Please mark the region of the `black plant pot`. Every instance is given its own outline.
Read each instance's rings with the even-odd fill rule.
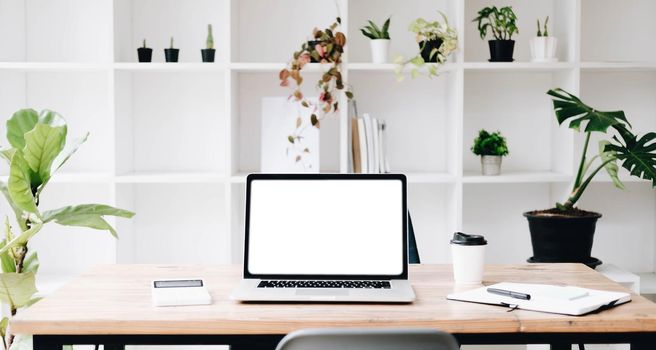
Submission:
[[[152,49],[150,48],[146,48],[142,47],[137,49],[138,53],[138,61],[141,62],[151,62],[152,58]]]
[[[534,256],[527,261],[532,262],[558,263],[567,262],[583,263],[593,268],[601,263],[598,259],[591,257],[594,235],[597,221],[602,215],[598,213],[590,212],[585,216],[560,216],[539,214],[535,212],[527,212],[523,214],[528,220]]]
[[[435,49],[439,49],[443,42],[443,40],[438,38],[439,39],[435,39],[427,41],[422,41],[418,43],[421,51],[420,53],[422,58],[423,58],[424,62],[430,62],[434,63],[438,62],[438,57],[436,52],[431,58],[431,52]]]
[[[179,49],[173,48],[167,48],[169,49],[164,49],[166,62],[178,62]]]
[[[203,62],[214,62],[215,58],[215,49],[201,49],[202,61]]]
[[[513,56],[515,40],[491,40],[487,43],[489,43],[490,57],[490,62],[510,62],[514,61]]]

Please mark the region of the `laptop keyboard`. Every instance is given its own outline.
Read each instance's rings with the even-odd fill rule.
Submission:
[[[257,288],[351,288],[374,289],[390,289],[391,287],[390,282],[386,281],[372,281],[368,280],[360,281],[347,280],[343,281],[313,280],[263,280],[258,284]]]

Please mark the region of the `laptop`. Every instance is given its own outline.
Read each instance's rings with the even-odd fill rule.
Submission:
[[[232,299],[241,301],[360,302],[411,302],[416,298],[408,279],[406,176],[394,174],[252,174],[247,176],[246,195],[244,265],[244,277],[237,289],[231,294]]]

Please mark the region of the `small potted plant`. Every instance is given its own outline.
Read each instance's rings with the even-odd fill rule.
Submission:
[[[410,24],[408,29],[415,34],[418,45],[418,51],[415,56],[407,60],[401,56],[398,57],[394,60],[397,65],[396,72],[398,80],[403,80],[402,72],[406,65],[410,64],[413,66],[410,73],[413,78],[419,75],[421,68],[427,67],[427,72],[429,76],[433,76],[437,75],[438,65],[445,63],[450,55],[457,50],[458,44],[457,32],[455,28],[451,27],[445,14],[439,11],[442,18],[441,22],[437,20],[433,21],[428,21],[422,18],[418,18]],[[427,65],[425,63],[436,63]]]
[[[202,61],[205,62],[214,62],[215,54],[214,43],[212,31],[212,25],[208,23],[208,32],[206,40],[206,47],[205,49],[201,49]]]
[[[372,63],[388,63],[388,55],[390,43],[389,27],[390,23],[390,17],[383,24],[382,28],[378,27],[375,23],[370,20],[368,21],[369,25],[359,29],[364,36],[370,39],[371,50],[372,54]]]
[[[482,40],[484,40],[489,30],[492,34],[495,40],[489,40],[490,62],[512,62],[515,41],[512,39],[512,35],[519,32],[516,23],[517,17],[510,6],[504,7],[499,9],[495,6],[490,7],[486,7],[480,10],[477,17],[472,21],[478,23],[478,29]]]
[[[532,62],[556,62],[557,39],[549,35],[548,26],[549,16],[547,16],[544,21],[543,26],[543,30],[541,30],[540,21],[541,20],[537,19],[537,36],[531,39],[530,46]]]
[[[508,155],[509,151],[507,145],[506,140],[499,131],[491,133],[483,129],[481,129],[470,150],[476,155],[481,157],[482,175],[499,175],[501,172],[502,157]]]
[[[576,131],[584,131],[586,135],[577,172],[574,178],[572,189],[563,202],[557,203],[554,208],[526,212],[524,215],[528,220],[534,256],[528,262],[578,262],[593,267],[602,262],[591,256],[596,223],[602,214],[579,209],[576,204],[595,176],[601,171],[605,170],[617,188],[623,189],[624,187],[618,176],[619,167],[618,162],[633,176],[651,181],[656,188],[656,132],[649,132],[640,137],[632,132],[632,128],[623,111],[601,111],[587,105],[577,97],[561,89],[548,90],[548,95],[552,96],[556,118],[560,125],[567,123],[570,128]],[[589,158],[587,152],[592,133],[606,135],[610,128],[616,135],[599,141],[598,154]]]
[[[147,47],[146,43],[146,39],[143,39],[142,47],[141,47],[137,49],[138,53],[138,61],[141,62],[151,62],[152,56],[152,49]]]
[[[170,47],[165,49],[164,48],[165,54],[165,58],[166,62],[178,62],[179,49],[175,48],[174,47],[174,39],[172,36],[170,39]]]

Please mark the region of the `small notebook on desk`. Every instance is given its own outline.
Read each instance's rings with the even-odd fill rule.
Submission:
[[[452,300],[497,305],[527,310],[578,316],[619,305],[631,301],[630,293],[605,291],[567,286],[561,286],[538,284],[526,284],[505,282],[448,295],[447,299]]]

